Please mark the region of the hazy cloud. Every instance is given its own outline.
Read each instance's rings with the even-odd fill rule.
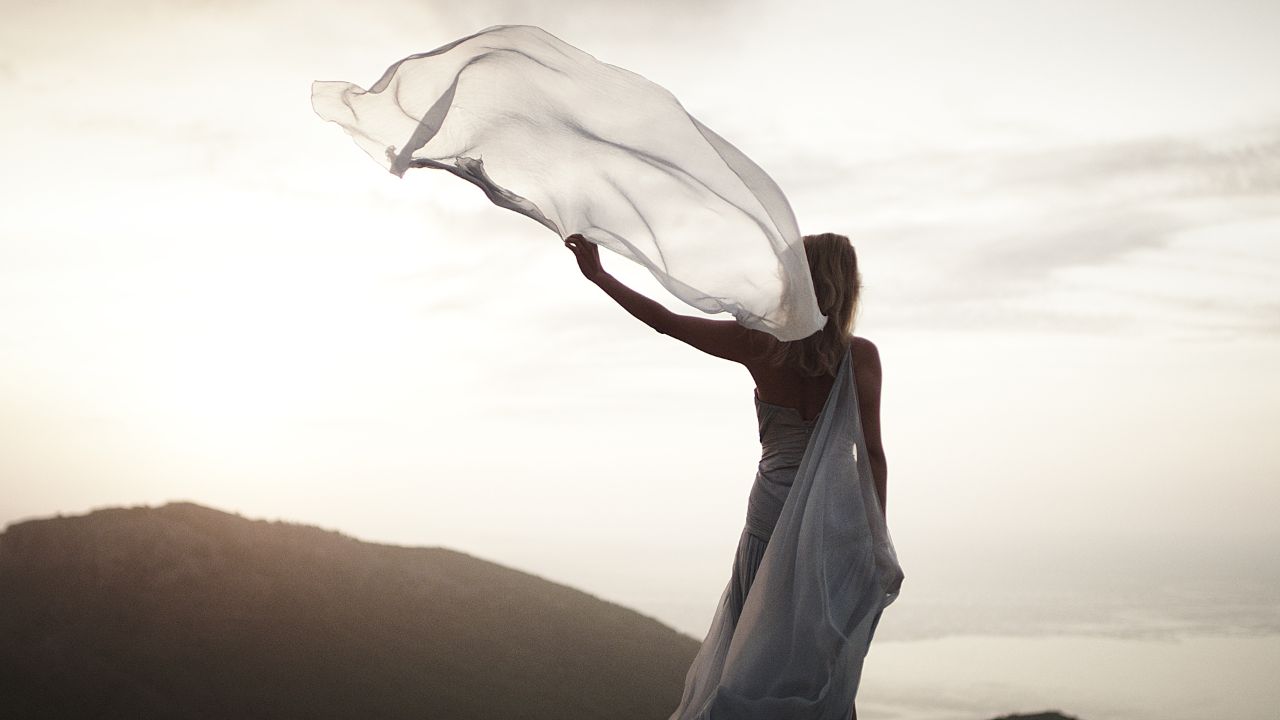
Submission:
[[[996,326],[1051,323],[1056,327],[1075,314],[1068,326],[1092,329],[1129,327],[1133,321],[1150,322],[1151,318],[1095,311],[1083,302],[1078,312],[1037,302],[1047,290],[1061,285],[1063,272],[1126,267],[1149,280],[1161,276],[1176,285],[1173,266],[1194,265],[1198,273],[1213,275],[1240,250],[1232,239],[1248,227],[1263,228],[1246,241],[1254,257],[1254,286],[1269,282],[1280,288],[1280,259],[1275,242],[1266,242],[1266,224],[1280,221],[1280,126],[1261,131],[1209,138],[1163,139],[1045,148],[926,154],[884,159],[862,164],[809,157],[781,164],[777,176],[790,195],[806,228],[806,217],[819,217],[824,227],[845,228],[876,264],[864,265],[864,276],[877,294],[878,310],[899,323]],[[1274,327],[1274,303],[1239,295],[1240,285],[1223,282],[1220,295],[1164,297],[1170,315],[1189,304],[1202,314],[1211,311],[1233,327],[1265,332]],[[1129,287],[1114,273],[1099,286],[1111,293],[1143,295],[1142,287]],[[1193,260],[1178,239],[1214,228],[1220,239],[1201,237]]]

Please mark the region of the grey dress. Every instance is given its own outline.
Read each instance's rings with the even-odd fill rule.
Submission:
[[[735,557],[730,599],[732,617],[736,622],[799,467],[817,419],[805,421],[796,409],[761,401],[758,396],[753,396],[757,415],[762,452],[755,479],[749,495],[746,522]]]
[[[755,400],[763,453],[749,499],[747,516],[730,578],[704,642],[686,676],[683,698],[670,720],[846,720],[850,716],[864,657],[883,609],[896,598],[903,578],[876,495],[861,425],[850,351],[845,356],[820,416],[806,422],[796,410]]]

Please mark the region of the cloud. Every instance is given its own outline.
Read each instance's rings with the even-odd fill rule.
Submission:
[[[359,205],[376,215],[405,214],[415,188],[389,187],[343,139],[311,115],[306,99],[307,83],[317,75],[372,80],[388,62],[408,52],[421,51],[495,22],[539,22],[607,60],[686,83],[690,100],[714,98],[717,86],[754,78],[747,68],[707,68],[708,52],[754,38],[742,28],[761,20],[746,8],[721,2],[688,4],[673,12],[674,0],[645,5],[610,2],[580,6],[507,0],[472,5],[394,2],[322,13],[300,3],[277,0],[266,4],[186,3],[139,15],[93,3],[70,20],[67,6],[27,7],[2,36],[16,41],[0,61],[0,85],[21,96],[40,125],[10,120],[11,136],[25,139],[8,147],[20,214],[40,228],[62,200],[53,190],[106,203],[124,175],[141,184],[164,177],[166,189],[189,187],[196,198],[224,185],[231,203],[251,192],[318,206]],[[798,119],[813,142],[781,142],[761,113],[739,113],[743,142],[788,192],[806,231],[841,230],[852,235],[863,254],[869,316],[906,326],[1073,328],[1082,332],[1120,332],[1137,324],[1196,330],[1213,324],[1247,333],[1272,333],[1275,301],[1257,287],[1280,280],[1264,228],[1280,214],[1280,125],[1208,137],[1168,137],[1106,143],[922,152],[859,160],[839,138],[822,136],[821,123]],[[1213,248],[1246,237],[1260,277],[1184,295],[1189,266],[1202,276],[1225,272],[1232,260]],[[440,281],[439,309],[465,298],[457,273]],[[456,221],[481,234],[502,212],[476,201],[477,223]],[[53,53],[40,28],[57,28],[60,45]],[[749,107],[754,97],[732,96],[732,108]],[[423,193],[424,207],[440,200]],[[79,72],[91,60],[97,73]]]
[[[824,228],[844,228],[864,253],[863,276],[880,305],[876,312],[895,324],[962,327],[1073,327],[1086,332],[1129,331],[1135,324],[1185,330],[1212,324],[1250,333],[1275,333],[1274,310],[1280,297],[1258,298],[1260,285],[1280,286],[1280,256],[1275,248],[1280,219],[1280,125],[1260,130],[1205,138],[1168,138],[1086,145],[908,155],[858,164],[805,157],[780,165],[778,179],[790,195],[806,228],[806,217],[817,217]],[[1154,285],[1179,286],[1188,271],[1204,275],[1227,271],[1242,246],[1258,260],[1248,287],[1223,282],[1215,292],[1186,295],[1150,291]],[[1103,294],[1126,296],[1147,308],[1137,313],[1132,307],[1100,308]],[[1076,307],[1064,299],[1069,293],[1077,295]]]

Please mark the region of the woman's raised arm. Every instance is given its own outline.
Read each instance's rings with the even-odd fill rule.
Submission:
[[[686,316],[672,312],[659,303],[628,287],[603,270],[598,246],[576,233],[565,239],[565,244],[574,254],[584,276],[595,284],[632,315],[660,333],[668,335],[712,355],[744,364],[752,355],[750,330],[732,320],[716,320]]]

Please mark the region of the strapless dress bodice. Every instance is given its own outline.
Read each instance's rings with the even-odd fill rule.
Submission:
[[[757,473],[748,500],[746,531],[767,540],[772,533],[807,447],[817,420],[805,420],[797,409],[765,402],[754,397],[762,451]]]

